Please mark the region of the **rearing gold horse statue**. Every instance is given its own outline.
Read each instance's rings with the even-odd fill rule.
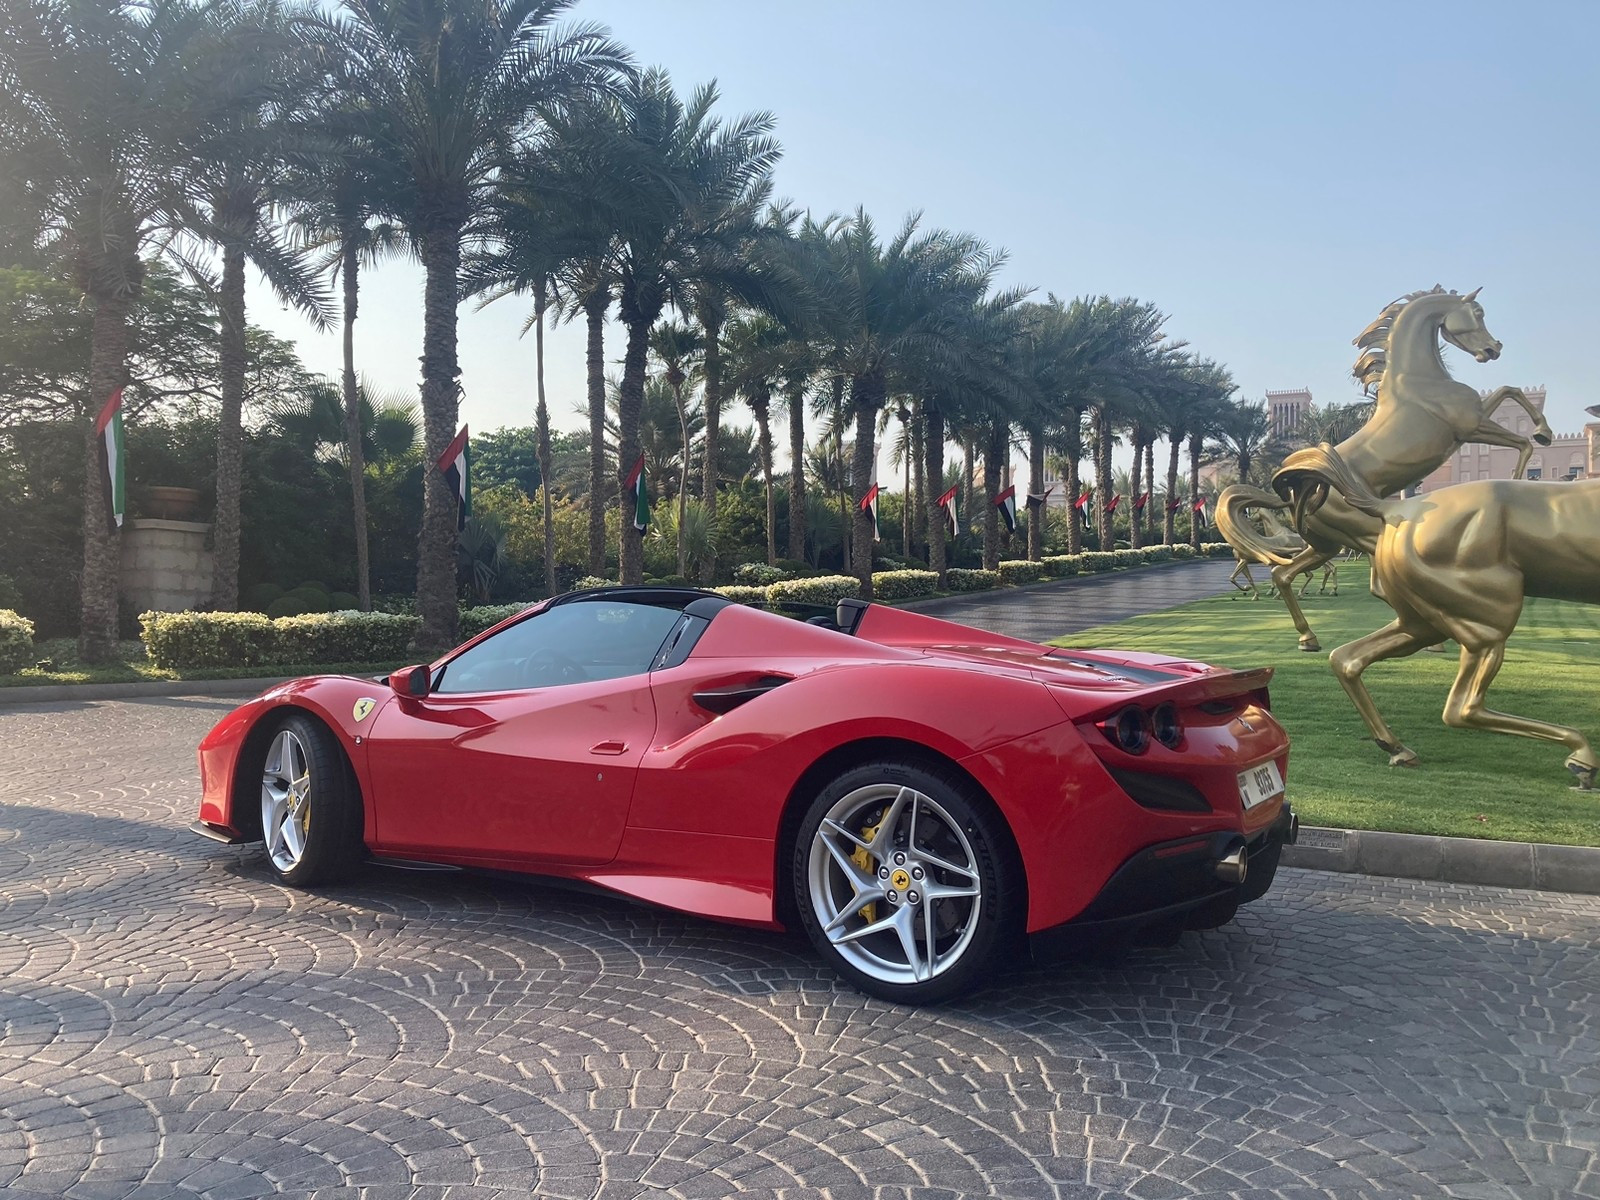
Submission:
[[[1293,453],[1274,477],[1274,486],[1303,521],[1314,521],[1314,508],[1325,496],[1367,516],[1380,526],[1373,561],[1373,589],[1394,611],[1396,619],[1380,630],[1334,650],[1331,667],[1392,765],[1414,765],[1417,756],[1399,741],[1378,711],[1361,678],[1365,669],[1375,661],[1405,656],[1452,638],[1460,644],[1460,667],[1442,715],[1448,725],[1558,741],[1570,750],[1565,764],[1577,777],[1579,789],[1593,790],[1600,761],[1586,736],[1575,728],[1488,710],[1486,692],[1503,663],[1506,643],[1518,622],[1526,596],[1600,603],[1600,479],[1577,482],[1487,481],[1463,483],[1409,498],[1383,500],[1350,471],[1338,450],[1326,445]]]
[[[1486,397],[1450,376],[1441,357],[1440,338],[1485,364],[1499,356],[1502,346],[1486,329],[1477,290],[1463,296],[1437,287],[1404,296],[1387,306],[1353,343],[1363,351],[1352,372],[1370,390],[1376,384],[1376,405],[1370,420],[1335,448],[1349,475],[1374,495],[1385,496],[1412,487],[1445,462],[1463,443],[1476,442],[1518,449],[1516,475],[1520,477],[1535,443],[1548,446],[1553,436],[1545,420],[1519,387],[1500,387]],[[1335,490],[1299,526],[1307,548],[1292,556],[1272,547],[1243,513],[1247,508],[1280,509],[1283,503],[1271,492],[1241,484],[1224,489],[1217,503],[1217,524],[1227,541],[1249,558],[1274,563],[1271,574],[1297,628],[1301,651],[1321,650],[1290,585],[1296,576],[1317,568],[1348,548],[1372,554],[1383,525],[1375,516],[1348,503]],[[1518,403],[1537,424],[1532,440],[1505,429],[1490,418],[1507,397]]]

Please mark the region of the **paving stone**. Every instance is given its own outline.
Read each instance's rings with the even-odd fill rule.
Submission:
[[[299,894],[271,883],[256,848],[226,848],[188,835],[197,788],[192,747],[232,701],[175,698],[10,707],[0,713],[0,1190],[11,1197],[400,1200],[764,1196],[1149,1198],[1227,1195],[1239,1200],[1387,1200],[1392,1197],[1600,1197],[1600,897],[1286,870],[1273,892],[1227,927],[1116,961],[1018,968],[963,1002],[913,1012],[862,997],[826,972],[801,942],[523,882],[370,870],[348,885]]]

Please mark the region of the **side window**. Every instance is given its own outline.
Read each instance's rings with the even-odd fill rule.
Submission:
[[[444,667],[433,689],[441,693],[520,690],[646,674],[658,650],[680,616],[680,608],[597,600],[561,604],[513,625],[457,656]]]

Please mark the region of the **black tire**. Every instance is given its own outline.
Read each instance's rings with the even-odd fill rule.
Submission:
[[[791,864],[792,893],[802,928],[825,961],[859,990],[890,1001],[914,1005],[939,1003],[987,981],[995,971],[997,957],[1023,927],[1026,882],[1010,831],[992,803],[956,773],[892,759],[860,765],[836,777],[811,802],[799,826]],[[859,843],[830,832],[836,848],[852,845],[871,864],[858,879],[876,879],[883,896],[857,907],[860,888],[819,835],[830,815],[854,833],[882,830],[903,788],[915,799],[904,806],[918,817],[916,854],[902,841],[908,831],[905,810],[885,836],[882,862]],[[918,959],[913,962],[899,929],[861,936],[869,925],[903,916]],[[824,926],[840,922],[839,933],[859,935],[840,949]],[[975,888],[976,896],[935,894]],[[902,875],[907,891],[893,887]],[[964,856],[958,870],[948,869]]]
[[[291,712],[275,720],[260,755],[256,777],[260,779],[262,823],[268,868],[280,882],[297,887],[341,881],[353,872],[364,856],[362,803],[349,762],[335,736],[325,725],[305,712]],[[289,782],[304,777],[304,819],[295,826],[301,850],[297,853],[282,834],[283,824],[270,818],[274,781]]]

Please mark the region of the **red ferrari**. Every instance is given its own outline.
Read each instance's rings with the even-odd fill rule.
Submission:
[[[1239,672],[1154,655],[1053,649],[908,612],[847,599],[831,614],[801,621],[686,588],[613,588],[564,594],[510,618],[432,664],[394,672],[385,683],[345,676],[303,678],[271,689],[223,718],[198,747],[204,793],[195,831],[229,843],[264,840],[272,873],[297,887],[336,879],[364,860],[504,870],[577,880],[704,917],[772,929],[800,926],[834,969],[866,992],[911,1004],[946,999],[984,979],[1025,940],[1034,952],[1222,924],[1267,890],[1298,824],[1283,796],[1288,739],[1268,712],[1269,669]]]

